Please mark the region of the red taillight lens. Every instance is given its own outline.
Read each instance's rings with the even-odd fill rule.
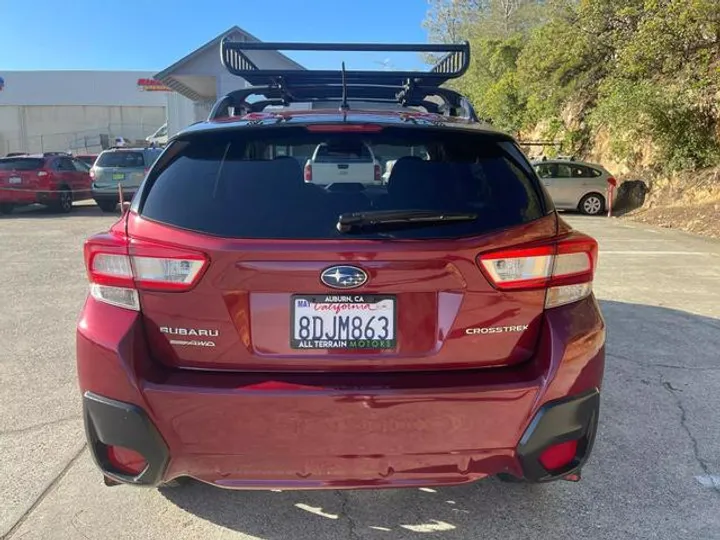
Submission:
[[[307,163],[304,168],[304,181],[307,182],[312,182],[313,177],[312,172],[312,167],[310,163]]]
[[[47,177],[49,173],[47,171],[41,170],[42,171],[38,171],[37,176],[40,177]]]
[[[546,307],[553,307],[578,300],[590,294],[597,256],[597,241],[580,233],[574,233],[553,243],[516,248],[479,255],[478,261],[483,273],[496,288],[502,290],[522,290],[547,289]]]
[[[107,458],[112,468],[118,471],[129,475],[136,476],[142,472],[147,466],[147,461],[141,454],[131,449],[119,446],[107,446]]]
[[[539,458],[541,465],[550,472],[567,466],[573,461],[577,453],[578,445],[578,440],[573,440],[553,445],[543,451]]]
[[[381,168],[379,164],[375,164],[374,167],[374,180],[377,181],[381,181],[382,177]]]
[[[159,291],[185,291],[191,289],[197,283],[208,263],[207,257],[203,254],[142,241],[128,242],[127,238],[110,234],[94,237],[85,243],[85,257],[88,276],[91,283],[91,296],[106,303],[139,311],[139,302],[136,289]]]
[[[615,187],[617,186],[617,181],[614,177],[610,177],[607,179],[607,183],[612,186]]]

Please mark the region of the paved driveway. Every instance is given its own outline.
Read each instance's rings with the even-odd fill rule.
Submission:
[[[346,492],[228,492],[195,483],[183,489],[105,488],[85,449],[74,365],[74,324],[86,291],[81,249],[84,237],[107,226],[114,220],[93,206],[83,206],[70,216],[54,216],[38,210],[0,218],[0,520],[0,534],[8,538],[187,539],[243,538],[276,539],[412,538],[428,536],[451,539],[579,538],[623,538],[704,539],[720,537],[720,243],[679,233],[652,230],[612,219],[565,216],[574,226],[599,238],[601,248],[599,274],[595,285],[609,326],[607,369],[599,438],[582,482],[531,486],[502,484],[492,479],[467,486],[441,489]]]

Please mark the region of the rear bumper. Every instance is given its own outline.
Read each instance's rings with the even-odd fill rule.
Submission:
[[[137,314],[128,312],[113,318],[113,331],[88,325],[112,307],[88,300],[78,331],[78,364],[88,437],[96,461],[105,474],[123,482],[153,485],[181,476],[190,476],[222,487],[252,489],[376,488],[458,484],[501,473],[539,482],[559,478],[582,467],[590,454],[597,424],[604,359],[604,324],[593,298],[548,313],[536,359],[515,368],[441,373],[373,374],[227,374],[172,371],[147,358]],[[107,444],[129,447],[143,454],[150,464],[141,475],[131,478],[113,471],[102,451]],[[539,463],[538,457],[547,446],[570,439],[581,439],[576,459],[560,471],[547,472]],[[113,342],[117,327],[124,328],[122,339]]]
[[[5,186],[0,186],[0,203],[23,205],[38,203],[42,203],[43,201],[40,193],[31,189],[24,188],[24,189]]]
[[[119,198],[119,195],[117,187],[111,188],[98,188],[93,186],[91,190],[91,197],[96,201],[100,200],[103,201],[111,201],[118,202]],[[123,201],[131,201],[139,187],[133,186],[134,187],[123,188]]]

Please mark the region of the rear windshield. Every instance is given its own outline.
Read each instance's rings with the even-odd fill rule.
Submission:
[[[134,152],[129,151],[125,152],[110,152],[102,153],[98,158],[94,166],[103,167],[138,168],[145,168],[145,161],[142,152]]]
[[[377,133],[311,133],[301,128],[285,127],[197,135],[175,141],[167,151],[136,204],[141,214],[149,219],[186,229],[221,237],[266,239],[425,238],[447,238],[471,236],[537,219],[543,211],[531,167],[511,143],[490,135],[467,132],[427,129],[387,128]],[[379,177],[372,168],[350,176],[341,166],[316,176],[324,183],[316,183],[304,173],[303,161],[295,153],[306,156],[308,145],[332,148],[379,148],[388,159],[380,161],[383,174]],[[472,213],[475,219],[449,223],[427,223],[381,229],[368,228],[349,234],[338,230],[338,215],[359,212],[410,210]]]
[[[44,160],[40,158],[5,158],[0,160],[0,171],[8,171],[12,170],[19,171],[27,171],[36,170],[42,168],[44,164]]]

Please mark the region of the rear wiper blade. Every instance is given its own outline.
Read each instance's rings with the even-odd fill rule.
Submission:
[[[425,210],[389,210],[385,211],[371,211],[340,214],[336,227],[342,234],[370,228],[399,228],[437,224],[443,224],[467,221],[473,221],[479,217],[475,213],[451,211]]]

